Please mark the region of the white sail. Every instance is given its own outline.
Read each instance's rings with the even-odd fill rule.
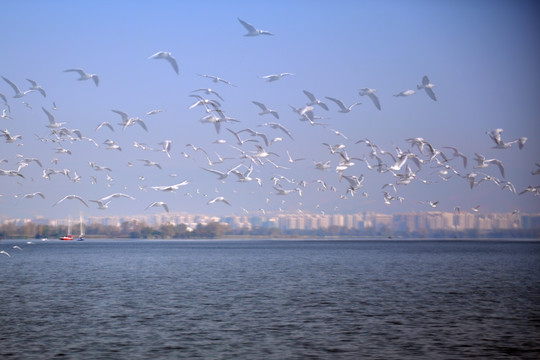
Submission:
[[[80,233],[79,238],[83,238],[85,234],[84,235],[83,220],[82,213],[80,213]]]

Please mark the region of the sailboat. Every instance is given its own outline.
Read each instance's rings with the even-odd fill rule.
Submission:
[[[84,241],[85,239],[84,235],[85,237],[83,226],[83,220],[82,213],[80,213],[80,234],[76,240],[79,241]]]
[[[68,217],[68,228],[67,235],[65,235],[58,238],[61,240],[73,240],[74,238],[74,237],[71,233],[71,217]]]

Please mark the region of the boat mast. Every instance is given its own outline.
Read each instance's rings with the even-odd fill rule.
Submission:
[[[82,211],[80,214],[80,236],[81,238],[84,234],[83,229],[83,222]]]

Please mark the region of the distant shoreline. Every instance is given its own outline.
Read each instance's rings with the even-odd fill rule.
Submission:
[[[417,242],[422,241],[448,242],[453,241],[460,242],[475,241],[479,242],[484,241],[509,242],[540,242],[540,238],[513,237],[511,238],[481,237],[453,238],[444,237],[439,238],[433,237],[404,237],[382,236],[361,236],[357,237],[345,236],[321,236],[317,237],[311,236],[283,237],[255,236],[230,236],[211,238],[141,238],[119,237],[108,237],[86,236],[85,241],[101,240],[120,241],[219,241],[258,241],[262,240],[269,241],[389,241]],[[72,242],[79,242],[74,240],[70,241],[61,240],[56,238],[44,238],[47,240],[31,238],[16,237],[12,238],[0,239],[0,245],[2,241],[30,241],[35,242],[50,241],[67,243]]]

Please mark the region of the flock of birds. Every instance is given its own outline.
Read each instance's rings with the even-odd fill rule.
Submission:
[[[296,210],[301,212],[303,194],[308,190],[334,193],[341,199],[378,196],[386,205],[406,201],[400,189],[414,182],[426,184],[455,179],[466,182],[472,190],[487,182],[501,189],[520,195],[530,193],[540,195],[540,186],[531,186],[518,191],[507,179],[503,162],[494,158],[486,158],[482,153],[475,153],[473,167],[469,163],[469,157],[453,146],[440,146],[420,137],[404,139],[408,148],[384,149],[367,138],[355,140],[326,124],[319,111],[329,112],[352,113],[360,103],[345,104],[341,99],[328,96],[320,98],[308,90],[302,90],[307,102],[298,107],[289,105],[296,118],[306,126],[319,127],[338,137],[340,142],[326,142],[309,146],[327,148],[328,158],[316,160],[293,156],[284,144],[298,136],[281,121],[284,115],[259,100],[250,101],[259,116],[273,121],[260,122],[256,128],[242,127],[242,121],[229,116],[224,107],[225,99],[217,90],[201,86],[188,95],[193,101],[188,111],[203,111],[200,123],[213,125],[217,138],[212,144],[226,147],[229,157],[190,143],[177,146],[186,149],[179,154],[172,152],[176,140],[163,140],[157,147],[134,141],[133,146],[148,155],[126,160],[127,167],[147,167],[149,171],[162,171],[165,166],[150,154],[163,153],[169,160],[190,159],[205,162],[196,176],[216,176],[215,197],[200,190],[185,192],[185,196],[202,196],[207,205],[220,204],[233,207],[235,202],[219,193],[219,185],[227,182],[250,183],[258,184],[252,190],[265,191],[266,203],[270,202],[272,196],[279,197],[280,211],[289,197],[295,196]],[[94,185],[104,184],[109,188],[115,187],[112,168],[90,161],[86,169],[94,175],[83,176],[79,174],[80,169],[55,168],[62,161],[55,157],[51,159],[29,157],[17,153],[16,159],[0,159],[0,176],[11,177],[23,185],[29,182],[25,173],[30,165],[40,167],[42,179],[52,181],[61,176],[70,182]],[[88,141],[96,147],[122,154],[122,140],[108,138],[101,143],[65,122],[57,122],[55,113],[58,109],[53,101],[51,108],[41,107],[46,134],[36,135],[38,141],[54,146],[54,156],[70,156],[75,154],[69,146],[74,143]],[[84,193],[69,194],[53,201],[51,206],[59,206],[69,200],[78,202],[85,207],[95,206],[101,210],[109,209],[113,200],[123,198],[133,201],[137,196],[126,187],[96,199],[88,199]],[[146,121],[117,109],[111,109],[111,119],[116,118],[119,122],[115,124],[107,120],[95,125],[96,134],[106,132],[110,135],[117,134],[116,129],[125,130],[136,125],[148,132]],[[34,80],[27,79],[29,87],[23,91],[16,83],[3,76],[3,80],[13,91],[12,98],[21,100],[36,92],[46,99],[46,90]],[[171,185],[143,185],[146,177],[138,175],[138,191],[146,192],[150,190],[161,193],[175,193],[193,183],[192,179],[179,181]],[[497,149],[523,148],[528,138],[522,137],[509,141],[503,139],[503,129],[495,129],[486,133]],[[429,101],[436,101],[435,85],[424,75],[415,90],[407,89],[393,95],[399,98],[408,97],[423,91]],[[386,180],[381,183],[380,194],[369,194],[363,190],[365,178],[358,163],[367,171],[384,175]],[[306,170],[306,179],[297,179],[287,176],[287,171],[303,163],[321,176],[312,177]],[[18,116],[11,112],[11,99],[0,93],[3,106],[1,118],[7,126]],[[180,74],[178,63],[170,52],[160,51],[148,58],[154,60],[166,60],[176,75]],[[375,108],[381,111],[381,103],[375,89],[365,87],[359,90],[360,99],[366,97]],[[23,146],[22,136],[5,129],[0,131],[6,146]],[[64,70],[79,75],[78,81],[91,80],[99,88],[100,76],[78,68]],[[246,37],[271,36],[270,32],[258,29],[242,20],[238,19],[247,32]],[[215,75],[196,74],[218,86],[235,87],[233,83]],[[1,194],[23,199],[48,198],[43,192],[37,191],[23,194]],[[171,207],[166,201],[153,201],[140,208],[146,210],[157,207],[168,213]],[[263,81],[274,82],[295,74],[286,72],[262,76]],[[440,204],[437,199],[417,201],[432,209]],[[144,114],[148,118],[160,114],[165,110],[155,109]],[[256,176],[269,167],[273,175],[268,178]],[[540,164],[536,164],[533,175],[540,175]],[[330,211],[317,204],[314,211]],[[496,169],[497,176],[486,172],[492,168]],[[105,174],[105,182],[98,178],[98,174]],[[239,186],[235,192],[248,191]],[[265,213],[264,206],[255,210]],[[364,146],[366,151],[360,154],[359,149]],[[477,205],[471,211],[479,211]],[[245,213],[253,211],[242,208]],[[461,211],[457,205],[454,211]]]

